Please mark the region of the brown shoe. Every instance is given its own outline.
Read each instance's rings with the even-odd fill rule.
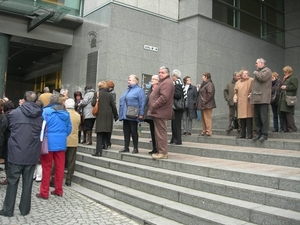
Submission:
[[[163,154],[157,153],[159,154],[152,154],[152,158],[157,159],[167,159],[168,158],[168,154]]]
[[[42,196],[41,193],[37,193],[36,196],[37,198],[46,199],[44,200],[48,199],[48,197]]]
[[[0,185],[7,185],[8,182],[6,178],[4,181],[0,182]]]
[[[51,195],[55,195],[61,197],[62,197],[62,194],[59,194],[54,191],[51,191]]]

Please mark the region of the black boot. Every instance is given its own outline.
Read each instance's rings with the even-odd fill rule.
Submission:
[[[133,148],[135,149],[132,151],[132,154],[137,154],[138,153],[138,149],[137,148]]]

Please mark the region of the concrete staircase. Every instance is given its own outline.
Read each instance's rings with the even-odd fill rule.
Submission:
[[[72,188],[119,212],[124,214],[142,224],[209,224],[244,225],[248,224],[271,225],[300,225],[300,148],[299,133],[286,134],[282,133],[270,133],[268,140],[263,143],[245,139],[236,139],[237,132],[233,132],[227,137],[224,129],[220,129],[220,124],[224,125],[226,121],[221,122],[214,125],[213,137],[206,137],[198,136],[200,124],[195,121],[193,134],[189,136],[183,136],[183,146],[169,145],[169,158],[165,160],[153,160],[148,153],[151,149],[149,126],[143,122],[143,130],[139,142],[139,154],[124,153],[120,154],[124,142],[121,127],[117,125],[113,132],[112,143],[112,148],[103,152],[103,157],[94,157],[90,155],[95,152],[95,144],[91,146],[79,145],[78,150],[75,175],[73,179],[75,184]]]

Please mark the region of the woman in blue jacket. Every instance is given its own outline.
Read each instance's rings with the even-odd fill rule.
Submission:
[[[138,86],[139,78],[133,74],[128,77],[128,89],[124,92],[120,98],[119,115],[119,120],[123,122],[123,128],[125,147],[119,152],[129,152],[130,136],[132,137],[134,148],[132,152],[134,154],[138,153],[138,134],[137,130],[138,124],[144,117],[144,109],[146,96],[144,90]],[[133,106],[138,108],[138,117],[134,119],[126,117],[127,106]]]
[[[50,104],[43,108],[43,117],[46,122],[46,126],[45,128],[44,135],[48,137],[48,146],[49,154],[41,155],[40,159],[42,167],[42,179],[40,187],[40,193],[36,194],[36,197],[46,199],[48,199],[49,193],[50,180],[52,165],[52,161],[54,161],[55,171],[54,177],[55,185],[55,190],[50,192],[52,195],[61,196],[63,195],[63,191],[62,187],[64,176],[65,153],[67,146],[67,136],[72,132],[72,126],[69,113],[59,101],[59,95],[50,95]]]

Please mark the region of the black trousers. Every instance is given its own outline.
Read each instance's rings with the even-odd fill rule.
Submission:
[[[5,200],[4,200],[2,212],[6,215],[9,216],[13,216],[15,205],[16,198],[18,187],[20,177],[22,176],[22,191],[19,206],[20,211],[23,216],[28,214],[30,212],[31,206],[31,196],[33,180],[33,176],[35,168],[36,165],[20,165],[16,164],[8,163],[7,178],[8,182],[6,192]]]
[[[98,153],[102,154],[102,150],[104,143],[107,143],[107,137],[109,133],[107,132],[98,132],[97,135],[96,151],[96,153]]]
[[[241,127],[241,131],[240,136],[242,137],[246,137],[246,134],[248,138],[252,138],[253,137],[253,133],[252,129],[253,129],[252,125],[253,123],[253,119],[251,118],[242,118],[241,120],[240,118]]]
[[[124,147],[127,149],[129,148],[130,142],[130,137],[132,137],[134,148],[134,149],[138,149],[138,135],[137,131],[138,123],[137,121],[123,120],[123,129],[125,145]]]
[[[174,113],[175,117],[172,121],[171,123],[172,131],[172,137],[170,143],[181,144],[182,144],[182,133],[181,135],[182,120],[183,112],[185,111],[179,110],[174,110]]]
[[[152,144],[152,150],[156,151],[157,147],[156,146],[155,131],[154,122],[153,120],[147,120],[147,123],[149,123],[151,136]]]
[[[256,127],[256,131],[258,136],[261,136],[268,137],[268,115],[269,105],[267,104],[254,104],[254,123]]]

